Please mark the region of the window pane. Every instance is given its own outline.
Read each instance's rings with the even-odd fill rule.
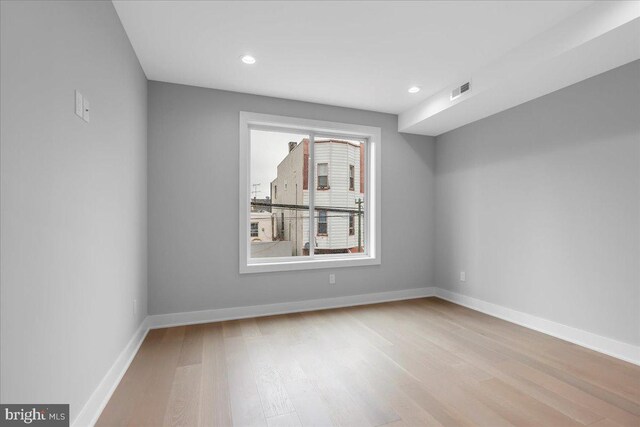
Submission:
[[[354,165],[350,165],[349,168],[349,190],[353,191],[355,188],[355,167]]]
[[[324,190],[329,188],[329,178],[328,176],[329,172],[328,163],[318,163],[317,170],[317,177],[318,189]]]
[[[309,228],[308,197],[308,178],[309,136],[272,131],[251,130],[250,135],[251,150],[250,177],[251,210],[250,215],[250,248],[251,258],[301,256],[308,255]]]
[[[315,140],[314,160],[316,164],[318,187],[314,200],[315,208],[316,234],[314,238],[314,253],[320,256],[324,254],[343,254],[365,252],[365,181],[365,141],[336,138],[324,138],[318,135]],[[326,174],[326,181],[322,180]]]
[[[349,234],[350,236],[354,235],[355,231],[355,214],[351,213],[349,215]]]
[[[319,210],[321,211],[318,211],[318,226],[317,231],[318,235],[326,235],[327,233],[327,211],[323,210]]]

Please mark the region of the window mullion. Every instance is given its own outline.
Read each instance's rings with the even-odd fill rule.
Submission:
[[[309,154],[308,177],[309,189],[308,194],[309,200],[308,204],[309,208],[308,216],[309,220],[309,257],[314,259],[315,247],[315,193],[316,189],[315,176],[315,159],[314,161],[315,151],[314,147],[315,141],[315,134],[312,132],[309,133]]]

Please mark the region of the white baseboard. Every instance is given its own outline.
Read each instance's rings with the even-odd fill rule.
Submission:
[[[127,345],[120,354],[100,383],[71,424],[74,427],[80,427],[93,426],[97,421],[99,417],[128,368],[137,353],[149,330],[147,323],[147,318],[145,318],[133,335]]]
[[[640,347],[619,341],[569,326],[482,300],[436,287],[435,296],[449,301],[484,313],[555,337],[640,366]]]
[[[635,364],[640,366],[640,347],[618,341],[491,303],[436,287],[425,287],[404,290],[299,301],[262,305],[218,309],[147,316],[78,415],[72,423],[73,427],[93,426],[134,358],[149,329],[265,316],[319,310],[436,296],[449,301],[564,340]]]
[[[282,314],[311,311],[378,303],[434,296],[437,288],[429,287],[402,290],[340,297],[336,297],[280,303],[252,306],[226,308],[189,312],[155,315],[148,316],[149,329],[175,326],[222,321]]]
[[[149,330],[164,327],[203,323],[289,313],[353,306],[426,297],[435,295],[435,288],[428,287],[397,291],[300,301],[255,306],[239,307],[199,311],[147,316],[141,324],[82,409],[71,423],[73,427],[93,426],[96,422],[137,353]]]

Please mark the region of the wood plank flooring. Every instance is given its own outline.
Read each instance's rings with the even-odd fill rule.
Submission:
[[[586,349],[433,297],[414,300],[339,309],[152,330],[149,334],[98,421],[97,426],[259,426],[278,427],[301,426],[491,426],[591,426],[595,427],[640,426],[640,367]]]

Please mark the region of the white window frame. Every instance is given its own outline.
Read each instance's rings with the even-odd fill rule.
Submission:
[[[328,237],[329,228],[328,223],[328,218],[327,211],[325,210],[318,210],[318,216],[317,221],[315,221],[317,225],[316,228],[316,236],[323,236]],[[320,224],[324,224],[325,228],[325,232],[323,233],[319,232]],[[322,223],[320,220],[322,216],[324,216],[324,220]]]
[[[355,191],[355,165],[348,164],[348,191]]]
[[[329,163],[325,162],[321,163],[317,163],[315,166],[317,171],[316,175],[317,177],[316,190],[324,191],[329,190],[330,190],[329,179]],[[326,165],[326,175],[320,175],[320,165]],[[326,185],[321,187],[320,186],[319,182],[321,176],[326,177]]]
[[[348,236],[355,236],[355,215],[354,213],[350,213],[348,219]]]
[[[381,263],[381,129],[376,127],[264,114],[240,111],[239,123],[239,268],[240,273],[257,273],[266,272],[377,265]],[[310,142],[309,157],[309,212],[315,212],[314,199],[316,188],[314,150],[315,136],[366,140],[365,151],[365,198],[366,202],[364,210],[365,252],[356,254],[315,254],[311,246],[309,256],[262,258],[251,258],[250,243],[250,165],[251,155],[250,132],[252,130],[270,130],[309,135]],[[309,221],[310,243],[316,233],[315,221]]]

